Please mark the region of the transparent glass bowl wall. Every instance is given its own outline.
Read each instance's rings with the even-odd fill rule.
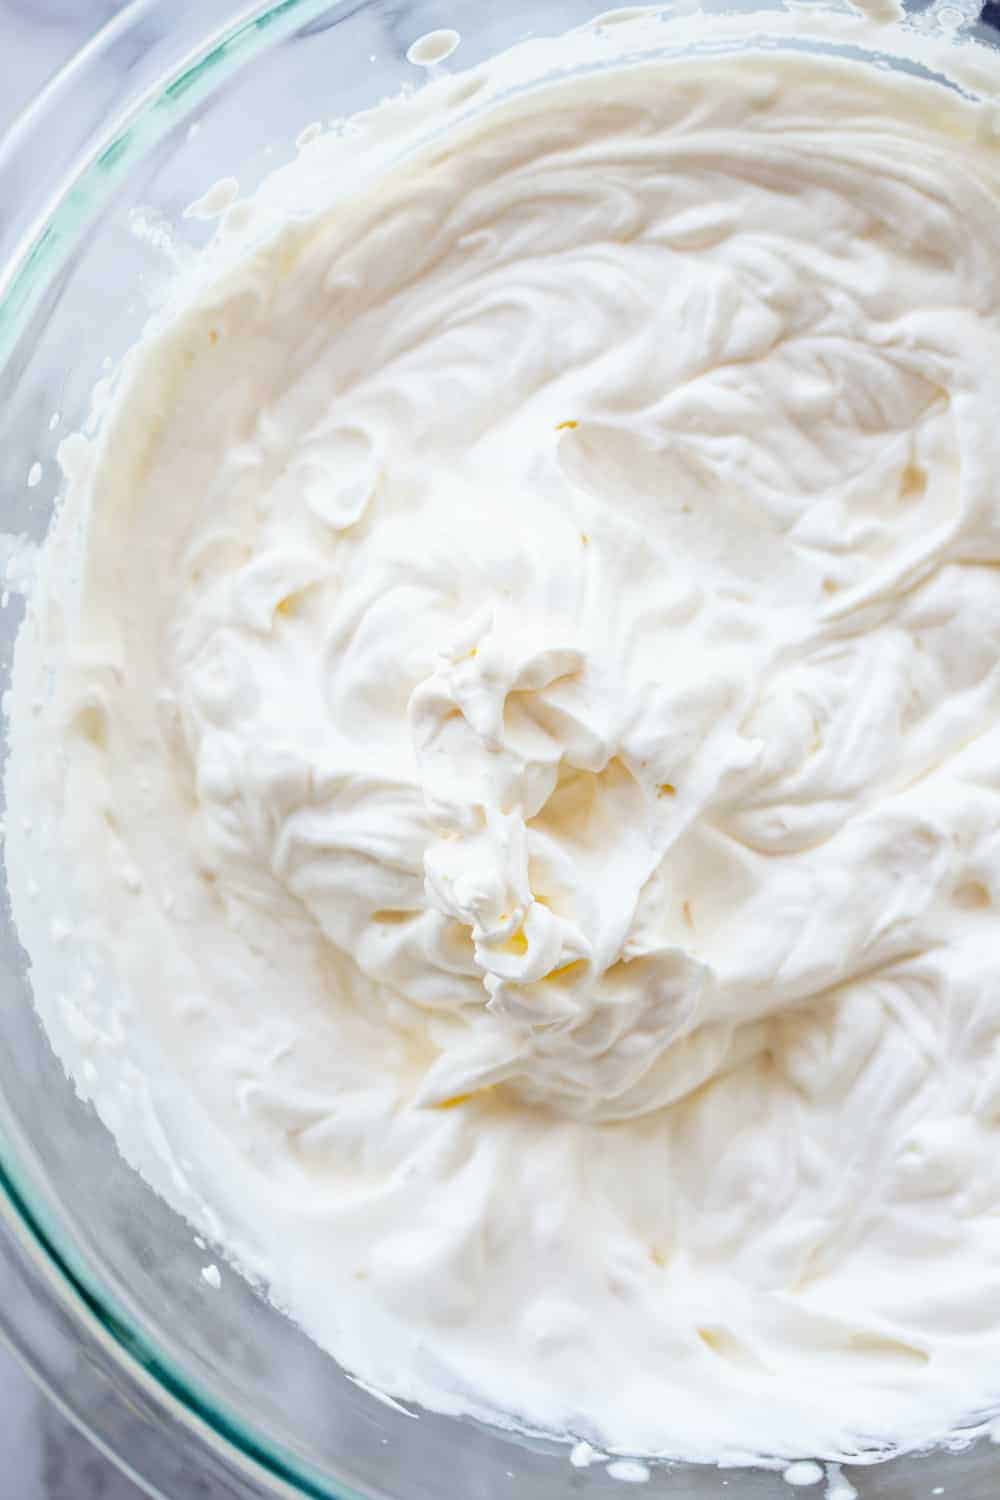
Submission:
[[[4,899],[0,915],[0,1250],[9,1289],[0,1316],[9,1339],[68,1412],[151,1489],[164,1496],[367,1495],[412,1500],[446,1496],[562,1500],[570,1492],[620,1500],[621,1486],[600,1467],[575,1471],[561,1445],[506,1436],[470,1422],[394,1410],[357,1386],[231,1272],[216,1291],[199,1276],[206,1257],[187,1228],[119,1158],[109,1135],[69,1085],[35,1018],[21,950]],[[135,0],[23,115],[0,149],[0,494],[3,531],[42,541],[58,491],[56,444],[82,422],[95,381],[135,338],[171,269],[154,229],[166,219],[177,242],[198,246],[209,232],[181,212],[214,178],[236,172],[244,187],[290,155],[295,136],[308,123],[349,114],[422,79],[405,52],[418,35],[453,25],[464,37],[453,66],[466,67],[532,33],[554,33],[588,19],[600,7],[592,0],[299,0],[250,7],[223,0]],[[978,1449],[852,1471],[864,1500],[913,1500],[941,1484],[964,1500],[991,1500],[1000,1485],[1000,1450],[981,1444]],[[655,1471],[647,1488],[679,1499],[758,1500],[789,1494],[776,1474],[669,1468]],[[15,594],[0,612],[0,691],[7,686],[11,649],[24,606]]]

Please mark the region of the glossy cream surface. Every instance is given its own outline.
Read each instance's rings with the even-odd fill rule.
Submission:
[[[551,80],[448,120],[346,195],[321,140],[305,149],[311,204],[180,298],[130,355],[99,438],[69,447],[69,492],[50,547],[49,585],[20,647],[10,783],[40,809],[32,838],[65,853],[41,926],[20,896],[32,957],[70,931],[83,958],[52,1022],[76,1076],[134,1160],[154,1118],[161,1189],[356,1375],[396,1396],[569,1434],[616,1450],[715,1459],[845,1455],[867,1440],[903,1447],[941,1438],[1000,1389],[1000,510],[1000,152],[973,105],[924,83],[801,54],[661,62]]]

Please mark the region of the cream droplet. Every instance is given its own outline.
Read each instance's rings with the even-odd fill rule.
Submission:
[[[235,202],[239,191],[239,184],[235,177],[225,177],[216,182],[200,197],[184,208],[184,218],[209,220],[218,217]]]
[[[611,1462],[607,1467],[607,1475],[620,1482],[637,1484],[647,1482],[650,1477],[650,1470],[647,1464],[635,1460],[622,1459]]]
[[[425,67],[433,67],[451,56],[460,44],[461,37],[457,31],[450,29],[440,29],[425,34],[412,43],[406,54],[408,61],[412,64]]]
[[[806,1487],[818,1483],[823,1477],[823,1471],[817,1462],[807,1460],[792,1463],[784,1470],[783,1477],[786,1483],[795,1487]]]

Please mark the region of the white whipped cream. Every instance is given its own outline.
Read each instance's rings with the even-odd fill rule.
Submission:
[[[561,80],[483,110],[345,195],[319,139],[306,147],[312,208],[180,299],[131,356],[97,444],[77,438],[64,455],[73,483],[48,554],[52,584],[20,643],[11,792],[35,799],[68,868],[45,911],[76,926],[88,970],[47,1019],[85,1090],[151,1176],[143,1130],[173,1165],[157,1184],[362,1380],[397,1396],[561,1432],[609,1449],[696,1458],[846,1456],[869,1441],[901,1448],[939,1439],[1000,1393],[1000,1022],[996,904],[1000,899],[1000,422],[1000,156],[973,105],[934,86],[829,59],[778,56],[657,63]],[[49,960],[35,911],[17,901],[39,974]]]

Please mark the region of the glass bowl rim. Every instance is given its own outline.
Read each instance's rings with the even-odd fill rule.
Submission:
[[[319,15],[339,10],[352,15],[352,0],[251,0],[238,15],[206,35],[161,77],[144,88],[115,119],[94,129],[81,159],[74,161],[0,266],[0,368],[7,361],[47,286],[61,272],[79,236],[111,196],[130,168],[223,79]],[[270,1491],[319,1500],[364,1500],[347,1481],[316,1476],[277,1442],[256,1436],[239,1417],[197,1391],[197,1382],[156,1349],[154,1340],[137,1326],[72,1244],[46,1225],[46,1208],[36,1208],[14,1143],[0,1125],[0,1232],[17,1248],[75,1324],[112,1352],[116,1365],[203,1446],[210,1446],[240,1477],[265,1478]],[[0,163],[38,125],[82,72],[148,9],[150,0],[129,0],[74,53],[0,135]],[[59,1408],[137,1483],[151,1483],[132,1470],[127,1457],[90,1431],[84,1414],[59,1394],[20,1338],[9,1339],[17,1357]],[[762,23],[782,9],[781,0],[765,0],[758,12]],[[594,0],[595,15],[626,0]],[[664,8],[669,0],[639,0],[651,9]],[[4,1336],[7,1313],[0,1314],[0,1337]]]

